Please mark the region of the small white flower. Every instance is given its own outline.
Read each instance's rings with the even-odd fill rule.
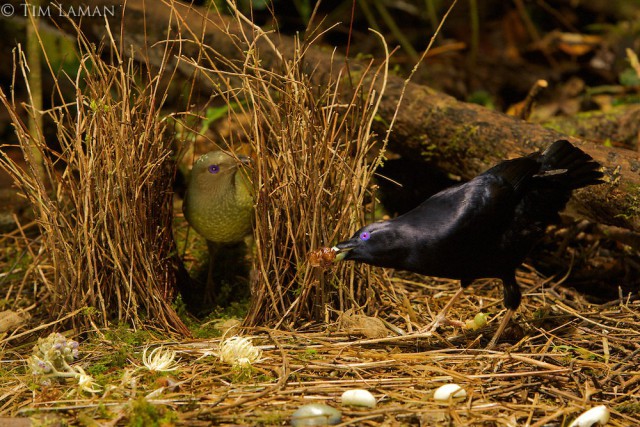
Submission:
[[[261,356],[261,350],[254,346],[249,339],[243,337],[235,336],[228,339],[226,339],[220,344],[219,353],[219,357],[222,362],[230,364],[234,366],[249,366],[259,360]]]
[[[175,359],[176,355],[176,351],[165,349],[161,346],[154,349],[148,355],[149,346],[144,348],[142,358],[143,364],[149,371],[172,371],[178,369],[177,362]]]
[[[90,375],[86,374],[84,370],[80,367],[76,367],[78,373],[76,377],[78,380],[78,385],[80,389],[86,392],[91,393],[99,393],[101,390],[101,388]]]
[[[250,359],[246,357],[241,357],[237,359],[236,364],[236,365],[243,366],[250,366],[252,363]]]

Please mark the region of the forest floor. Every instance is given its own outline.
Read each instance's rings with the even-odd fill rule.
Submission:
[[[527,266],[520,271],[519,280],[524,290],[523,305],[495,351],[483,349],[502,316],[500,283],[492,280],[479,281],[469,289],[450,313],[450,318],[465,321],[484,311],[489,315],[489,324],[475,332],[446,326],[431,336],[416,331],[416,325],[425,325],[457,289],[457,282],[413,276],[388,277],[397,293],[389,298],[406,301],[406,310],[390,311],[391,305],[378,309],[378,324],[363,316],[344,319],[338,324],[309,324],[297,330],[259,328],[243,332],[262,352],[258,360],[248,365],[233,366],[220,360],[220,342],[232,336],[240,321],[229,314],[212,316],[208,322],[191,324],[195,339],[176,341],[148,331],[134,331],[124,326],[78,334],[64,333],[67,338],[79,341],[79,358],[72,365],[81,366],[95,381],[95,392],[82,391],[75,379],[53,380],[46,385],[32,373],[27,362],[39,333],[33,330],[17,345],[5,349],[0,368],[0,413],[9,418],[0,419],[2,426],[35,425],[288,425],[295,410],[306,403],[324,403],[342,411],[341,425],[490,425],[565,426],[585,410],[603,404],[611,411],[610,426],[640,425],[640,301],[626,297],[600,305],[589,303],[584,297],[553,278],[545,278]],[[369,390],[378,402],[373,410],[340,406],[342,392],[355,388]],[[175,353],[175,364],[166,371],[153,371],[144,366],[144,353],[158,347]],[[466,398],[444,404],[433,399],[433,390],[448,382],[460,385],[467,392]]]

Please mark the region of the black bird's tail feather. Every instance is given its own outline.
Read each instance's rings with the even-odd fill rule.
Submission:
[[[591,185],[601,183],[603,175],[600,169],[600,164],[593,160],[593,158],[565,140],[558,140],[543,152],[538,160],[541,164],[540,172],[536,176],[540,178],[548,178],[553,182],[562,184],[567,190],[572,190]]]
[[[538,170],[532,177],[521,203],[518,208],[519,212],[516,216],[522,224],[539,227],[542,231],[547,225],[559,221],[558,213],[564,209],[571,196],[573,190],[583,187],[600,183],[603,176],[599,164],[593,158],[565,140],[558,140],[543,152],[534,154],[528,158],[534,158],[538,166]],[[521,224],[522,229],[527,227]]]

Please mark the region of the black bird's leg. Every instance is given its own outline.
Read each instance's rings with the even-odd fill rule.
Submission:
[[[446,316],[448,312],[454,304],[463,294],[465,289],[471,282],[461,281],[461,286],[455,294],[451,298],[435,318],[428,326],[421,330],[421,332],[432,332],[436,330],[440,325],[445,324],[462,327],[465,324],[462,322],[449,319]]]
[[[490,349],[494,348],[516,310],[519,306],[521,301],[521,292],[515,278],[515,273],[502,278],[504,299],[504,304],[507,309],[507,311],[496,332],[486,348]]]

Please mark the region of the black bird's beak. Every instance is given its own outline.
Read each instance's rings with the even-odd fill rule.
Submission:
[[[337,245],[331,248],[336,254],[335,261],[340,261],[344,260],[352,249],[357,246],[358,242],[357,240],[352,239],[350,240],[338,243]]]

